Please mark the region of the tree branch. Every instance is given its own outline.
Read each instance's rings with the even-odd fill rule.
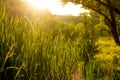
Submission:
[[[120,10],[118,8],[111,5],[112,10],[116,13],[120,15]],[[97,0],[95,1],[103,5],[109,9],[109,5],[105,3],[100,0]]]
[[[85,4],[81,3],[82,5],[96,12],[105,17],[105,19],[107,19],[110,24],[111,22],[111,21],[105,14],[100,11],[95,9],[92,7]]]

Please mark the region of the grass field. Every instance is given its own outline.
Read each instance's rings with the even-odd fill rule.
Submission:
[[[69,25],[69,26],[73,26],[70,22],[68,25],[64,23],[60,22],[56,19],[49,18],[51,19],[41,21],[36,23],[36,21],[28,18],[26,17],[17,17],[9,18],[4,8],[1,8],[0,11],[0,80],[77,80],[81,79],[92,80],[119,80],[120,78],[120,47],[116,45],[111,37],[100,37],[100,38],[96,40],[92,34],[90,35],[91,32],[85,33],[82,24],[82,28],[78,27],[65,27]],[[77,30],[80,30],[80,34],[78,36]]]

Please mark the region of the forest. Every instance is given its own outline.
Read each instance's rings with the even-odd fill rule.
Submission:
[[[62,0],[63,4],[66,4],[67,2],[71,2],[75,4],[82,4],[84,8],[89,10],[89,13],[82,13],[78,16],[66,15],[52,15],[48,9],[40,10],[37,9],[24,2],[24,0],[0,0],[0,80],[120,80],[120,5],[120,0]]]

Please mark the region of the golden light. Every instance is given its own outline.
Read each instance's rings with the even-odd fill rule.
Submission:
[[[37,8],[47,8],[49,6],[46,6],[50,4],[46,1],[48,0],[27,0],[27,2],[28,2],[33,6]]]
[[[75,5],[70,2],[69,2],[65,5],[63,7],[62,2],[59,1],[61,0],[27,0],[27,2],[31,4],[33,6],[37,8],[42,9],[46,8],[49,9],[52,14],[63,15],[70,15],[77,16],[81,13],[87,12],[88,14],[89,12],[89,11],[82,8],[81,7],[83,6],[79,5]]]

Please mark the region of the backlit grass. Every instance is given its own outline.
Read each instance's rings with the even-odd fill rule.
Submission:
[[[106,37],[102,37],[98,39],[95,38],[94,33],[94,29],[89,26],[81,23],[77,25],[73,24],[72,22],[68,23],[59,20],[53,17],[47,17],[47,19],[38,20],[36,19],[31,19],[25,16],[23,17],[9,17],[5,9],[5,7],[1,6],[0,9],[0,80],[77,80],[81,79],[92,80],[119,80],[120,78],[120,47],[116,45],[115,44],[111,37],[107,38]]]

